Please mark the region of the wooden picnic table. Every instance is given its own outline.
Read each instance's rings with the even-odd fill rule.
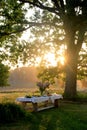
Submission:
[[[61,94],[53,94],[49,96],[41,96],[37,97],[39,96],[25,97],[19,97],[15,100],[18,102],[21,102],[23,106],[24,107],[25,107],[27,103],[32,103],[33,109],[33,111],[36,111],[34,112],[39,111],[46,109],[48,109],[54,107],[58,107],[59,103],[58,104],[59,99],[62,99],[63,98]],[[40,108],[38,106],[39,103],[44,103],[44,107]],[[50,105],[48,104],[50,101]]]

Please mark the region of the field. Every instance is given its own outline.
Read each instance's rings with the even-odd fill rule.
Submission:
[[[40,93],[38,88],[37,87],[33,87],[27,88],[29,87],[23,88],[25,87],[21,88],[9,87],[3,87],[5,88],[0,88],[0,102],[10,102],[8,101],[13,102],[15,102],[15,99],[18,97],[29,95],[31,96],[34,95],[39,95]],[[55,93],[55,92],[59,93],[63,93],[63,89],[59,89],[61,88],[51,86],[49,90],[50,93]]]
[[[20,120],[14,123],[0,124],[0,130],[87,130],[87,102],[67,102],[63,100],[60,102],[59,108],[54,108],[46,110],[39,112],[36,113],[27,111],[29,114],[29,115],[26,119],[22,120]],[[38,90],[32,90],[34,91],[29,90],[25,90],[21,91],[17,90],[15,91],[10,91],[0,92],[0,102],[4,103],[7,102],[15,102],[16,98],[22,96],[28,95],[39,94]],[[79,94],[82,98],[87,99],[87,93],[80,92]],[[57,91],[58,93],[62,93],[62,91]],[[54,92],[57,90],[52,90],[50,91]]]

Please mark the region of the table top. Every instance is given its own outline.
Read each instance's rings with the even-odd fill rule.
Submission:
[[[49,96],[39,96],[41,97],[34,96],[30,97],[32,98],[22,97],[18,97],[16,100],[16,101],[21,102],[28,102],[37,103],[46,101],[50,99],[50,101],[51,99],[53,103],[55,99],[62,99],[64,97],[60,94],[53,94]]]

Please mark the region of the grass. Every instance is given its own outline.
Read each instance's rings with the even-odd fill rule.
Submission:
[[[37,113],[33,112],[31,114],[28,110],[27,113],[28,114],[25,120],[20,120],[17,122],[6,124],[0,124],[0,130],[87,130],[87,102],[84,103],[80,102],[70,102],[60,101],[60,105],[59,108],[54,108],[38,112]],[[23,92],[7,92],[5,93],[0,93],[0,102],[15,102],[15,99],[20,96],[23,96],[29,93]],[[78,93],[80,99],[87,99],[87,93]],[[31,94],[30,92],[29,94]]]
[[[79,104],[73,103],[75,104],[69,103],[60,102],[60,107],[58,108],[54,108],[47,110],[35,113],[31,113],[32,116],[26,118],[28,119],[24,120],[20,120],[19,122],[11,124],[0,125],[0,130],[21,130],[19,129],[26,130],[51,130],[49,129],[54,130],[87,130],[87,104]]]

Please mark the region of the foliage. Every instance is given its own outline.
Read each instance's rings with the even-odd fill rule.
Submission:
[[[0,64],[0,85],[1,87],[9,85],[8,84],[9,72],[9,67],[1,63]]]
[[[42,82],[49,81],[50,84],[54,84],[55,82],[55,78],[64,80],[64,76],[65,78],[63,71],[63,66],[59,67],[59,66],[55,67],[47,67],[49,68],[45,67],[38,67],[38,76],[37,74],[38,77]]]
[[[0,123],[11,123],[17,121],[17,120],[22,119],[25,117],[25,112],[19,105],[12,103],[3,103],[1,104],[0,105]]]
[[[27,29],[26,24],[25,26],[26,22],[25,17],[26,9],[24,9],[22,4],[21,4],[15,0],[1,0],[0,3],[0,61],[5,61],[5,63],[8,59],[9,62],[15,63],[14,64],[18,62],[19,58],[19,56],[17,55],[21,54],[17,51],[20,51],[16,48],[16,44],[18,47],[18,49],[20,45],[18,45],[18,37],[20,37],[22,33],[20,33]],[[14,51],[15,49],[16,53],[14,55]],[[10,64],[9,65],[11,68]]]
[[[5,1],[1,0],[0,3],[0,10],[1,8],[0,13],[0,17],[1,15],[0,22],[0,39],[1,39],[0,41],[4,41],[6,37],[7,36],[11,35],[15,35],[15,33],[17,33],[21,31],[26,26],[23,24],[25,21],[25,15],[24,17],[25,13],[25,10],[23,9],[21,4],[16,1],[12,0],[7,0]]]
[[[81,49],[78,61],[78,79],[83,79],[81,78],[87,77],[87,64],[86,66],[87,60],[87,43],[85,43],[84,46],[85,47]]]

